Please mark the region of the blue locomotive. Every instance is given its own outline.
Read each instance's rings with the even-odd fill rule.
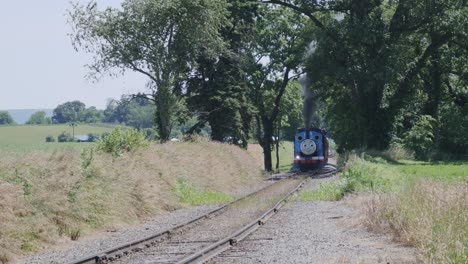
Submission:
[[[325,166],[328,162],[328,153],[329,145],[328,140],[326,136],[326,132],[320,129],[316,128],[307,129],[303,128],[299,128],[295,136],[294,143],[294,170],[299,170],[303,172],[311,170],[316,170],[321,168]]]

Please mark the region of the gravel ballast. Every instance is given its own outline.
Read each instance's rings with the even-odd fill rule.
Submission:
[[[261,228],[234,247],[215,258],[210,262],[217,263],[419,263],[414,249],[393,243],[390,238],[368,232],[358,223],[356,214],[357,210],[343,202],[306,202],[296,201],[290,203],[283,208]],[[334,178],[312,179],[304,190],[315,190],[320,182],[333,180]]]
[[[221,206],[222,205],[207,205],[195,207],[180,209],[173,212],[166,213],[146,219],[143,223],[136,226],[105,231],[95,231],[92,235],[81,238],[77,241],[70,241],[69,238],[64,237],[62,242],[57,242],[53,248],[40,253],[25,256],[17,260],[17,263],[32,263],[37,264],[44,263],[69,263],[74,260],[80,259],[86,256],[104,251],[114,247],[140,239],[180,225],[209,212]],[[236,197],[241,197],[274,183],[274,181],[265,180],[254,185],[243,188],[232,194]]]
[[[72,242],[68,244],[66,249],[58,250],[53,250],[38,254],[27,256],[20,260],[19,263],[69,263],[74,260],[79,259],[85,256],[98,253],[107,249],[145,237],[152,235],[186,222],[191,219],[196,218],[220,206],[218,205],[209,205],[182,209],[163,215],[151,218],[147,220],[142,224],[134,227],[119,231],[111,232],[101,232],[95,236],[102,236],[102,238]]]

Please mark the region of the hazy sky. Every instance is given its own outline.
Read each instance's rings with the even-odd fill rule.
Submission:
[[[84,78],[88,70],[84,65],[92,62],[91,55],[76,52],[73,48],[68,33],[72,32],[67,22],[66,11],[70,6],[70,2],[66,0],[16,0],[12,1],[4,0],[0,9],[0,109],[49,108],[55,108],[58,104],[75,99],[82,101],[88,106],[94,106],[103,109],[108,98],[118,98],[125,93],[132,93],[145,90],[146,78],[136,73],[128,72],[124,77],[114,78],[106,77],[95,83]],[[97,0],[99,7],[110,6],[118,7],[123,0]],[[90,0],[73,0],[86,3]]]

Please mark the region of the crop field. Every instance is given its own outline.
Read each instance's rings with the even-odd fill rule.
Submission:
[[[19,126],[0,126],[0,153],[23,153],[33,151],[53,151],[59,149],[72,149],[81,148],[84,146],[93,143],[60,143],[56,142],[48,143],[44,140],[48,136],[52,136],[56,139],[59,134],[64,131],[72,134],[72,128],[67,125],[49,125],[45,126],[39,125],[23,125]],[[112,127],[104,127],[89,125],[78,125],[75,129],[75,135],[86,135],[90,133],[99,134],[112,131]]]

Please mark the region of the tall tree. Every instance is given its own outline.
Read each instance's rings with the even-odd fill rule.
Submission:
[[[31,116],[26,123],[27,124],[51,124],[52,122],[51,118],[50,117],[46,117],[46,113],[43,111],[38,111],[31,115]]]
[[[257,5],[246,0],[235,0],[229,1],[228,14],[228,20],[220,31],[222,37],[226,44],[226,49],[213,57],[202,54],[197,58],[197,67],[189,76],[187,99],[190,109],[197,114],[200,122],[188,131],[199,130],[205,123],[209,123],[212,131],[211,136],[213,140],[222,141],[228,137],[233,138],[233,142],[246,147],[248,138],[250,133],[253,108],[248,97],[249,87],[246,80],[246,64],[248,56],[245,52],[246,47],[252,40],[257,9]]]
[[[52,120],[57,123],[77,122],[81,121],[80,118],[85,110],[86,110],[86,106],[83,102],[76,100],[75,100],[58,105],[53,111],[53,113]]]
[[[313,77],[314,87],[327,103],[329,125],[341,150],[363,147],[382,149],[388,146],[391,139],[393,126],[405,107],[413,103],[415,97],[424,91],[420,81],[425,70],[430,68],[432,79],[429,86],[433,86],[426,110],[436,112],[437,108],[435,102],[441,98],[438,94],[440,90],[440,67],[437,62],[440,51],[446,46],[466,49],[468,23],[466,19],[467,11],[467,2],[462,0],[435,1],[417,0],[384,1],[380,0],[346,0],[313,1],[295,0],[290,1],[270,0],[260,2],[273,3],[290,8],[308,17],[320,30],[316,52],[310,57],[307,70]]]
[[[273,140],[274,136],[279,124],[279,119],[281,112],[280,108],[287,88],[299,88],[296,86],[288,86],[290,81],[300,76],[302,72],[301,66],[313,34],[313,27],[307,19],[291,10],[280,7],[272,6],[263,6],[261,16],[256,26],[256,37],[250,49],[252,56],[252,67],[249,71],[252,90],[251,98],[253,98],[254,104],[258,110],[256,114],[257,132],[257,138],[263,149],[265,170],[272,171],[272,159],[271,155]]]
[[[183,75],[189,71],[194,62],[195,57],[202,51],[208,56],[217,53],[223,46],[223,42],[219,35],[219,28],[225,23],[226,5],[225,0],[125,0],[121,9],[108,8],[103,11],[98,11],[96,2],[92,2],[86,6],[75,4],[69,15],[73,29],[73,43],[75,47],[95,55],[95,60],[90,69],[94,74],[108,73],[114,70],[130,70],[138,72],[150,78],[150,88],[151,92],[148,96],[156,103],[156,118],[161,142],[169,139],[171,129],[175,121],[174,116],[180,103],[178,95],[184,93]]]

